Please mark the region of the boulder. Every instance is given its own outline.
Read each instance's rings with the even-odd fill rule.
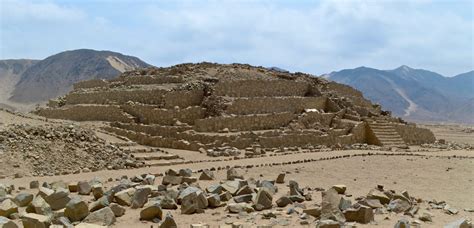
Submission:
[[[109,207],[110,207],[113,212],[115,216],[116,217],[120,217],[124,215],[126,210],[125,209],[125,208],[115,203],[111,203]]]
[[[147,174],[143,179],[142,184],[145,185],[154,185],[155,183],[155,179],[156,179],[155,175]]]
[[[237,196],[249,194],[255,193],[253,189],[248,185],[244,185],[246,186],[241,187],[236,193],[235,195]]]
[[[422,213],[421,214],[418,218],[420,218],[418,219],[424,222],[432,222],[432,217],[433,215],[431,213],[427,212],[424,212]]]
[[[102,197],[103,195],[104,197],[104,188],[102,184],[99,183],[97,184],[92,185],[91,190],[93,195],[95,199],[98,199]]]
[[[211,171],[207,169],[206,169],[202,171],[200,175],[199,180],[214,180],[215,178],[214,173]]]
[[[151,192],[152,191],[148,188],[141,188],[136,190],[133,196],[131,206],[132,209],[141,208],[145,205],[146,202],[148,202],[148,196]]]
[[[203,212],[204,209],[207,208],[208,204],[206,197],[203,192],[199,190],[200,191],[193,191],[189,192],[189,190],[186,194],[182,195],[180,193],[181,201],[181,213],[184,214],[190,214]],[[191,188],[193,187],[187,187],[189,188],[187,189]]]
[[[159,228],[176,228],[178,227],[172,215],[168,212],[165,217],[164,221],[159,225]]]
[[[175,200],[171,197],[167,195],[163,195],[165,196],[162,196],[150,199],[150,202],[155,202],[159,203],[162,209],[171,209],[173,210],[178,208],[178,207]]]
[[[343,211],[351,207],[352,205],[352,204],[351,200],[347,199],[343,197],[341,197],[341,200],[339,204],[339,208],[342,212]]]
[[[377,199],[384,205],[389,203],[390,201],[390,197],[385,194],[385,193],[380,191],[377,189],[372,189],[367,196],[367,199]]]
[[[308,208],[303,210],[303,213],[307,213],[305,214],[312,216],[316,218],[319,218],[321,214],[321,209],[320,207],[317,207],[313,208]]]
[[[356,222],[364,224],[366,224],[374,220],[374,216],[372,208],[365,206],[361,205],[359,208],[355,209],[351,208],[344,211],[344,215],[346,219],[346,221],[352,222]]]
[[[316,228],[339,228],[342,226],[339,223],[339,222],[333,220],[327,219],[321,219],[323,220],[319,220],[316,225]]]
[[[114,198],[117,203],[122,206],[131,206],[132,202],[133,196],[136,190],[133,188],[129,188],[116,193],[115,192]]]
[[[326,191],[322,192],[321,217],[322,220],[333,220],[339,222],[345,222],[345,219],[343,214],[339,208],[339,204],[341,200],[341,196],[339,195],[335,189],[331,188]]]
[[[264,180],[260,182],[259,181],[257,185],[260,189],[263,188],[267,189],[272,195],[276,193],[277,191],[278,193],[278,189],[277,186],[275,186],[273,181],[270,181]]]
[[[257,194],[254,204],[255,209],[257,210],[270,209],[272,206],[272,193],[265,188],[261,188]]]
[[[241,203],[243,202],[247,203],[252,201],[253,197],[253,195],[251,194],[244,194],[246,195],[241,195],[233,197],[233,200],[237,203]]]
[[[66,208],[63,214],[73,222],[80,221],[89,215],[89,209],[87,203],[79,198],[73,198],[66,206]]]
[[[284,180],[285,178],[286,173],[285,175],[285,173],[281,173],[277,176],[276,181],[276,183],[281,184],[282,184],[286,181]]]
[[[7,218],[2,216],[0,216],[0,227],[5,228],[18,228],[18,226],[14,222]]]
[[[471,222],[469,220],[462,218],[445,225],[444,228],[471,228],[473,227]]]
[[[6,199],[0,203],[0,216],[7,217],[14,213],[18,213],[18,206],[10,199]]]
[[[157,218],[160,220],[162,219],[163,212],[159,204],[157,203],[152,203],[140,211],[140,220],[146,220],[151,221]]]
[[[244,179],[242,174],[238,174],[240,173],[234,168],[231,168],[227,170],[227,180],[232,180],[230,181],[237,179]]]
[[[89,195],[92,189],[92,187],[89,183],[89,182],[84,181],[80,181],[79,183],[78,181],[78,194],[83,195]]]
[[[69,195],[69,191],[63,188],[57,188],[57,190],[53,193],[49,195],[45,198],[46,202],[50,205],[53,210],[57,210],[65,208],[66,205],[71,199]]]
[[[206,189],[207,192],[210,193],[218,194],[222,193],[223,189],[221,185],[217,184],[213,184],[209,186]]]
[[[19,193],[18,196],[17,194],[13,200],[19,207],[24,207],[28,205],[32,201],[34,197],[33,194],[27,193]]]
[[[237,192],[241,187],[241,182],[239,181],[234,180],[232,181],[227,181],[222,184],[221,185],[221,186],[224,190],[229,192],[230,194],[235,195]]]
[[[174,185],[178,185],[182,183],[183,183],[183,177],[179,176],[167,175],[163,177],[162,182],[163,185],[170,185],[168,184]]]
[[[214,208],[221,206],[221,203],[220,198],[218,194],[212,194],[207,197],[208,205],[209,207]]]
[[[332,188],[336,190],[338,194],[345,194],[345,192],[347,188],[345,185],[339,184],[337,185],[333,185]]]
[[[231,213],[237,213],[244,212],[251,213],[255,211],[253,207],[250,204],[246,203],[229,203],[226,209],[227,210]]]
[[[402,199],[394,199],[393,201],[392,199],[388,205],[388,209],[393,212],[397,213],[401,213],[410,210],[411,206],[410,202],[407,201]]]
[[[280,207],[286,207],[288,205],[293,203],[288,197],[284,196],[280,197],[276,202],[277,206]]]
[[[303,191],[299,188],[299,184],[295,181],[291,180],[289,182],[290,195],[302,195],[303,193]]]
[[[31,181],[29,185],[30,187],[30,189],[35,189],[39,188],[39,181],[35,180],[36,181]]]
[[[178,176],[187,177],[191,177],[192,175],[192,170],[188,168],[183,168],[185,169],[180,169],[178,173],[180,175]]]
[[[43,215],[36,214],[32,213],[27,213],[22,216],[21,220],[24,228],[47,228],[50,226],[51,220],[50,222],[50,217]]]
[[[70,192],[78,192],[78,182],[71,182],[68,184],[68,188]]]
[[[105,226],[109,226],[115,223],[116,219],[115,215],[111,208],[109,207],[105,207],[101,209],[100,209],[89,214],[83,221],[83,222],[87,223],[100,225]]]
[[[38,196],[33,199],[33,201],[27,206],[26,211],[26,212],[30,213],[34,213],[47,216],[51,216],[53,213],[52,209],[48,203],[40,196]]]
[[[361,200],[360,200],[357,202],[361,205],[363,205],[368,206],[372,208],[382,208],[383,206],[378,199],[370,199],[366,198]]]
[[[221,201],[228,201],[232,199],[232,195],[228,192],[224,192],[219,195]]]
[[[89,211],[92,212],[96,211],[109,206],[110,202],[109,203],[109,198],[106,196],[104,196],[99,199],[93,202],[89,205]]]
[[[36,194],[40,196],[44,199],[48,198],[47,197],[55,192],[54,190],[44,187],[40,187],[38,193]]]

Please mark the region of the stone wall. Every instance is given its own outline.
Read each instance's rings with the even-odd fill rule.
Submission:
[[[111,90],[105,91],[83,92],[76,92],[68,94],[65,98],[66,100],[66,104],[124,104],[130,101],[142,103],[147,104],[159,104],[163,101],[162,96],[168,91],[164,90],[157,89],[155,90]]]
[[[204,91],[201,89],[197,89],[195,90],[189,90],[171,91],[164,94],[163,103],[164,107],[167,108],[172,108],[176,106],[181,107],[196,106],[201,104],[204,97]]]
[[[277,129],[281,127],[286,126],[296,116],[291,113],[279,113],[277,114],[265,114],[253,115],[231,116],[215,117],[197,120],[195,122],[195,130],[202,132],[217,132],[225,128],[234,131],[247,131],[256,130]]]
[[[252,114],[275,113],[289,112],[294,113],[301,113],[305,109],[313,109],[324,110],[325,108],[327,97],[257,97],[255,98],[239,98],[234,100],[229,104],[228,104],[226,109],[226,113],[232,114],[243,115]]]
[[[300,82],[288,80],[272,80],[268,81],[262,80],[238,80],[234,81],[229,81],[219,82],[215,85],[214,90],[214,95],[220,96],[241,97],[261,97],[288,96],[304,96],[308,91],[309,87],[309,83],[305,82]]]
[[[421,128],[420,128],[413,124],[409,125],[397,124],[394,125],[396,131],[397,131],[405,142],[410,145],[418,145],[426,143],[434,143],[436,139],[434,135],[429,129]]]
[[[199,106],[194,106],[182,109],[162,109],[152,105],[140,105],[123,105],[122,108],[124,111],[136,117],[138,122],[146,124],[174,125],[178,121],[192,125],[197,119],[201,119],[205,117],[205,109]]]
[[[74,106],[66,106],[61,108],[55,109],[41,109],[35,112],[37,114],[48,118],[61,119],[65,119],[77,121],[112,121],[129,122],[133,122],[133,118],[122,111],[122,110],[119,106],[111,105],[76,105]]]
[[[307,112],[305,113],[299,117],[298,122],[308,128],[314,127],[316,124],[317,126],[330,127],[331,123],[335,115],[334,113],[325,113],[311,112]]]
[[[126,85],[155,84],[177,83],[181,83],[183,82],[183,78],[182,77],[174,76],[128,76],[130,77],[126,77],[118,78],[118,81],[121,81]]]
[[[73,86],[74,90],[91,88],[102,87],[107,87],[109,83],[106,81],[102,79],[91,79],[93,80],[88,80],[75,83]]]

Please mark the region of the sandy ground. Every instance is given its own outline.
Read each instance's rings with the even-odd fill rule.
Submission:
[[[286,180],[296,180],[303,187],[320,187],[326,189],[335,184],[343,184],[347,185],[352,201],[358,196],[363,196],[378,184],[384,185],[386,189],[392,189],[398,191],[407,190],[412,196],[428,200],[443,200],[460,211],[458,215],[448,215],[439,210],[432,210],[434,223],[424,223],[421,227],[441,227],[445,224],[460,218],[474,218],[473,213],[464,211],[465,208],[474,208],[474,151],[442,151],[418,152],[415,146],[413,152],[407,153],[403,152],[371,151],[352,150],[310,153],[302,153],[238,160],[200,162],[162,167],[143,168],[127,170],[107,171],[48,177],[26,177],[15,179],[2,179],[0,183],[11,183],[18,187],[28,187],[30,180],[49,181],[59,180],[70,181],[90,180],[96,176],[105,181],[109,178],[118,178],[123,175],[132,176],[144,173],[160,174],[169,168],[190,168],[194,170],[215,167],[270,164],[307,159],[313,159],[317,161],[295,164],[255,167],[241,170],[246,178],[252,178],[264,180],[274,180],[279,172],[287,172]],[[261,213],[232,215],[224,211],[224,207],[213,209],[207,209],[205,214],[181,215],[179,209],[170,211],[174,216],[179,227],[187,227],[191,224],[200,222],[209,224],[213,227],[237,221],[242,222],[248,227],[252,227],[280,222],[279,228],[284,223],[289,227],[314,227],[313,218],[309,219],[310,225],[304,226],[300,224],[300,219],[295,215],[290,216],[285,213],[287,208],[273,208],[272,211],[278,214],[277,221],[261,219]],[[467,133],[459,129],[442,126],[430,126],[438,138],[443,138],[449,141],[453,141],[474,144],[474,138],[472,133]],[[117,223],[112,227],[148,227],[157,225],[150,222],[139,221],[139,210],[127,208],[126,214],[118,219]],[[375,223],[366,225],[357,224],[357,227],[393,227],[397,220],[404,216],[399,214],[384,214],[375,216]],[[19,117],[14,115],[1,112],[0,119],[0,129],[6,124],[16,123],[45,124],[41,119]],[[211,158],[194,151],[168,150],[172,153],[177,154],[186,160],[195,161]],[[225,171],[218,171],[216,181],[198,181],[203,188],[225,178]],[[321,192],[312,192],[313,200],[305,203],[307,207],[321,203]],[[273,202],[288,191],[288,187],[284,184],[278,184],[279,191],[274,197]],[[99,136],[113,142],[121,142],[121,140],[100,132]],[[352,155],[352,157],[327,160],[318,160],[324,158],[329,158],[344,155]],[[158,177],[155,184],[161,184],[162,177]],[[106,186],[111,187],[116,182],[108,182]],[[356,156],[369,153],[374,154],[370,156]],[[397,156],[390,156],[386,154],[400,154]]]

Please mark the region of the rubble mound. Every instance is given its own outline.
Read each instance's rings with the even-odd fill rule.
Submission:
[[[200,63],[198,64],[182,64],[165,68],[149,68],[126,72],[116,79],[110,80],[93,80],[80,82],[74,85],[74,91],[57,100],[50,101],[49,107],[36,110],[36,114],[49,118],[68,119],[78,121],[105,121],[110,123],[106,130],[128,138],[142,144],[150,146],[201,151],[205,150],[212,156],[218,156],[221,151],[228,151],[236,149],[259,152],[267,148],[327,146],[342,146],[365,143],[387,147],[405,147],[412,144],[432,143],[436,140],[432,132],[391,116],[390,112],[383,111],[379,105],[373,104],[364,98],[360,92],[350,87],[307,74],[285,72],[242,64],[228,64]]]
[[[135,164],[135,159],[121,149],[113,145],[108,144],[103,140],[98,138],[92,130],[85,129],[74,125],[60,125],[32,126],[15,124],[17,125],[10,125],[5,129],[0,131],[0,151],[2,155],[0,162],[2,169],[11,172],[14,170],[20,170],[20,172],[15,174],[18,178],[23,175],[46,176],[84,172],[105,169],[121,169]],[[11,170],[6,168],[11,166]]]

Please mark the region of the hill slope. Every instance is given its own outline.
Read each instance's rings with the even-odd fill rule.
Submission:
[[[9,100],[13,102],[24,103],[39,103],[65,94],[71,90],[72,86],[75,82],[91,79],[111,79],[116,77],[122,72],[139,68],[151,66],[135,57],[123,55],[119,53],[107,51],[99,51],[84,49],[79,50],[67,51],[49,57],[36,63],[25,71],[16,85]]]
[[[406,66],[402,66],[393,70],[381,70],[370,68],[362,67],[334,72],[323,76],[337,82],[352,86],[363,92],[366,97],[379,103],[385,108],[392,111],[395,115],[404,117],[408,119],[420,121],[444,121],[470,123],[474,123],[472,108],[472,100],[474,97],[474,71],[452,77],[445,77],[434,72],[420,69],[413,69]]]
[[[14,89],[16,84],[20,81],[21,75],[29,68],[38,62],[39,60],[20,59],[16,60],[0,60],[0,107],[4,107],[11,108],[11,104],[9,104],[8,99],[11,95]]]

